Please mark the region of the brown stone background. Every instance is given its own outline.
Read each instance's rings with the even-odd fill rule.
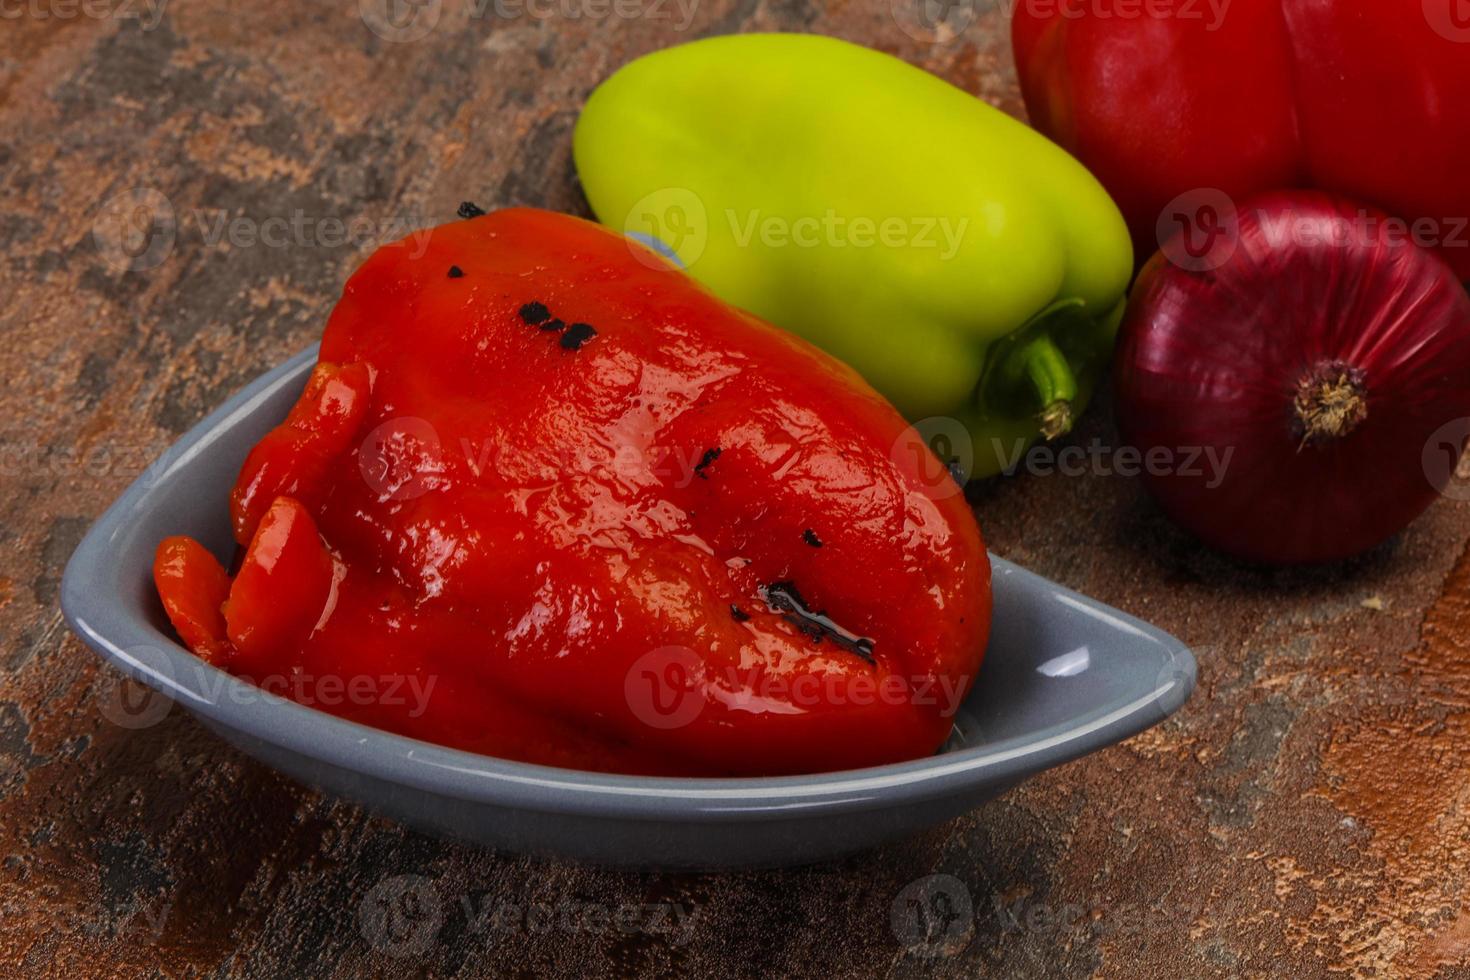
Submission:
[[[218,218],[360,217],[420,225],[448,218],[461,199],[586,211],[569,158],[569,129],[588,90],[635,54],[702,34],[776,28],[844,35],[913,60],[1012,113],[1021,114],[999,3],[959,0],[935,36],[916,30],[911,0],[811,3],[794,0],[697,0],[686,31],[674,2],[620,17],[590,0],[556,0],[584,16],[541,18],[448,0],[427,38],[393,43],[365,28],[356,0],[268,3],[23,0],[0,10],[0,298],[0,480],[0,973],[31,975],[432,975],[663,973],[1058,977],[1470,977],[1470,793],[1464,750],[1470,727],[1470,504],[1444,499],[1390,547],[1332,571],[1272,573],[1205,554],[1159,518],[1134,482],[1114,477],[1021,477],[983,487],[976,507],[994,549],[1044,574],[1158,623],[1200,647],[1201,681],[1192,703],[1160,729],[1047,775],[937,831],[826,867],[731,875],[632,875],[530,861],[427,838],[296,785],[229,749],[179,710],[146,730],[119,728],[98,710],[116,680],[63,626],[56,604],[60,567],[87,526],[154,454],[238,386],[313,340],[345,277],[371,246],[210,244]],[[178,240],[164,261],[142,272],[113,267],[92,236],[107,201],[139,187],[163,194],[178,217]],[[488,913],[507,901],[530,907],[678,903],[693,916],[688,928],[632,934],[498,929]],[[974,900],[973,928],[945,946],[905,943],[889,922],[894,900],[911,881],[936,872],[956,876]],[[374,902],[416,880],[423,877],[439,907],[408,910],[431,924],[395,946],[366,928]],[[1093,411],[1072,441],[1113,440],[1105,411]]]

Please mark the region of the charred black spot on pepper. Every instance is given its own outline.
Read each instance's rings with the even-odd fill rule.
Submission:
[[[576,351],[585,343],[595,337],[597,332],[591,325],[584,323],[572,323],[561,336],[560,343],[563,348],[567,350]]]
[[[823,543],[812,528],[808,528],[803,531],[802,536],[804,542],[810,546],[816,548],[821,548]]]
[[[845,629],[831,619],[825,610],[813,611],[792,581],[782,580],[760,588],[761,596],[771,610],[780,614],[801,632],[818,644],[825,639],[830,640],[839,647],[862,658],[870,664],[875,663],[873,656],[874,641]]]
[[[487,212],[472,202],[466,201],[460,204],[456,212],[458,216],[463,219],[470,219],[485,215]]]
[[[456,265],[452,265],[448,271],[448,277],[453,279],[462,278],[465,274],[463,270]]]
[[[777,611],[793,610],[798,607],[805,608],[807,603],[792,580],[780,580],[763,587],[761,591],[765,601]]]
[[[559,318],[552,318],[540,324],[540,329],[544,331],[562,331],[566,326],[565,322]]]
[[[737,622],[742,623],[750,620],[751,616],[737,605],[733,604],[729,606],[732,619]]]
[[[718,446],[707,450],[702,454],[701,458],[694,468],[694,472],[700,479],[709,479],[705,471],[720,455],[722,451]]]
[[[530,325],[536,325],[545,322],[550,316],[550,312],[546,305],[538,301],[533,301],[522,306],[519,310],[519,315],[523,322]]]

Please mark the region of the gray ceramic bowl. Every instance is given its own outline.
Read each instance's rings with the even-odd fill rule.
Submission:
[[[996,558],[994,627],[984,668],[947,745],[933,757],[885,767],[798,777],[717,780],[628,777],[534,766],[454,750],[365,727],[269,694],[202,663],[174,640],[151,583],[151,562],[157,543],[168,534],[189,533],[224,557],[231,553],[226,495],[250,446],[287,414],[316,359],[312,349],[258,379],[183,437],[101,517],[72,556],[62,581],[62,608],[72,628],[108,661],[158,693],[139,719],[177,702],[238,747],[286,774],[426,830],[468,839],[503,849],[650,868],[807,864],[919,830],[964,812],[1032,775],[1127,738],[1163,720],[1186,700],[1195,682],[1195,663],[1189,651],[1166,633]]]

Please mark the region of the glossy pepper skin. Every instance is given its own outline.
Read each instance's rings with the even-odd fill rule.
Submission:
[[[888,55],[824,36],[774,34],[715,37],[660,51],[627,64],[592,93],[574,131],[574,155],[581,181],[597,217],[609,226],[658,238],[674,250],[691,273],[727,300],[807,338],[852,365],[910,419],[957,418],[972,437],[973,454],[957,453],[971,476],[990,476],[1038,434],[1061,434],[1085,404],[1108,357],[1133,261],[1122,216],[1098,183],[1072,158],[1029,128],[950,84]]]
[[[329,711],[411,736],[499,756],[575,768],[688,776],[793,773],[865,766],[927,755],[942,743],[983,656],[990,616],[989,562],[964,497],[924,483],[928,453],[917,433],[851,370],[803,341],[728,306],[647,250],[587,221],[535,210],[505,210],[433,229],[421,258],[403,244],[381,248],[351,277],[325,331],[319,363],[291,415],[249,454],[230,500],[236,539],[247,551],[231,583],[214,557],[184,537],[162,543],[155,580],[180,635],[206,659],[261,683],[290,676],[286,693]],[[369,677],[374,697],[331,697],[322,684]]]
[[[1033,124],[1080,158],[1113,194],[1128,219],[1141,257],[1159,247],[1157,227],[1165,208],[1179,196],[1200,189],[1216,189],[1236,199],[1255,192],[1304,185],[1335,191],[1410,221],[1428,218],[1424,233],[1463,279],[1470,278],[1470,181],[1465,178],[1470,141],[1464,108],[1470,104],[1470,17],[1458,12],[1460,0],[1359,4],[1344,0],[1233,0],[1220,11],[1202,3],[1197,17],[1103,17],[1064,5],[1019,5],[1013,21],[1013,43],[1024,97]]]

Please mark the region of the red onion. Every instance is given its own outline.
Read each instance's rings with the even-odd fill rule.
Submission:
[[[1276,563],[1323,562],[1358,554],[1399,532],[1427,506],[1450,479],[1470,426],[1470,298],[1444,261],[1413,243],[1408,227],[1374,210],[1316,192],[1283,192],[1199,209],[1194,227],[1184,226],[1142,270],[1121,329],[1116,365],[1117,418],[1123,438],[1143,453],[1146,485],[1171,517],[1209,544],[1240,557]]]

